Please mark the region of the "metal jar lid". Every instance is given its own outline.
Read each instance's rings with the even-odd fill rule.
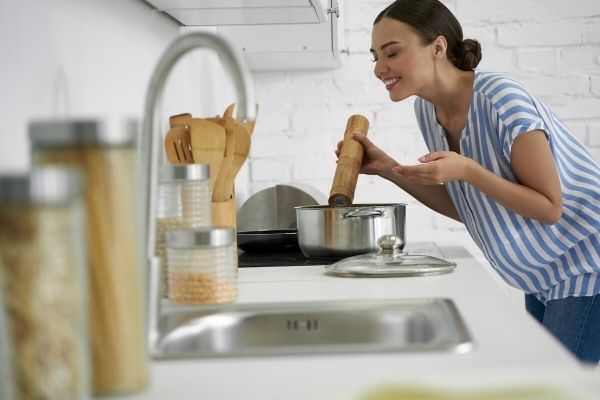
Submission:
[[[206,247],[218,247],[232,245],[234,241],[234,229],[229,227],[207,227],[209,228],[180,229],[168,230],[165,235],[167,247],[174,248],[191,248],[199,246]]]
[[[210,179],[210,172],[208,164],[187,164],[183,165],[164,165],[160,167],[159,174],[159,182],[178,181],[188,180],[197,181],[206,180]]]
[[[29,135],[33,148],[46,148],[78,146],[104,146],[108,147],[129,146],[135,144],[137,133],[137,123],[135,119],[129,118],[121,120],[101,119],[43,120],[33,121],[29,123]]]
[[[27,174],[0,175],[0,203],[5,204],[37,204],[58,205],[67,204],[78,198],[82,195],[82,178],[79,172],[75,169],[66,167],[48,166],[48,167],[36,167]]]

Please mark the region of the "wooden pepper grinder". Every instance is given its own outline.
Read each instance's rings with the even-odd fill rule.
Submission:
[[[331,207],[339,207],[350,206],[353,200],[359,171],[361,166],[363,155],[363,147],[359,142],[352,138],[352,133],[357,131],[366,136],[369,126],[369,122],[367,118],[361,115],[352,115],[348,120],[343,141],[343,146],[339,157],[328,202]]]

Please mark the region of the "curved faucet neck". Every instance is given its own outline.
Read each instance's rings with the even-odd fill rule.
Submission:
[[[144,209],[145,223],[142,230],[145,239],[144,248],[144,254],[149,258],[155,257],[155,220],[158,166],[160,144],[158,131],[159,121],[155,121],[155,111],[162,94],[169,73],[180,58],[188,52],[197,48],[208,48],[217,53],[225,67],[233,78],[234,86],[237,94],[238,108],[237,119],[243,122],[255,119],[255,102],[253,81],[244,61],[225,40],[211,33],[205,32],[195,32],[178,37],[165,51],[159,61],[152,75],[146,98],[141,142],[142,156],[142,174],[146,174],[143,180],[144,187],[140,192],[146,195]]]
[[[233,78],[235,89],[237,93],[238,111],[237,119],[243,122],[255,119],[255,105],[252,79],[244,62],[233,50],[227,42],[211,33],[195,32],[177,38],[165,51],[159,61],[152,75],[146,98],[142,131],[140,141],[140,166],[141,185],[139,194],[142,198],[141,220],[144,255],[148,264],[147,274],[148,302],[147,318],[148,334],[148,345],[151,355],[159,337],[161,284],[160,275],[161,266],[159,258],[155,256],[156,212],[159,159],[161,143],[159,130],[160,122],[156,118],[156,108],[163,91],[168,75],[177,61],[188,52],[197,48],[208,48],[217,53],[226,68]]]

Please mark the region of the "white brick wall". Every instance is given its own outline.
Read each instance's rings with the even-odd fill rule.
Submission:
[[[354,113],[366,114],[371,123],[369,137],[401,162],[412,163],[427,151],[422,141],[412,109],[413,98],[400,103],[391,103],[382,85],[373,77],[371,58],[369,52],[372,21],[379,11],[391,2],[386,0],[343,0],[341,6],[344,24],[343,39],[345,43],[344,66],[339,70],[314,72],[254,73],[258,100],[261,106],[249,163],[249,190],[253,192],[273,184],[297,181],[313,185],[327,196],[335,169],[334,147],[343,134],[347,118]],[[519,79],[552,106],[554,110],[587,146],[595,157],[600,159],[600,0],[446,0],[445,4],[454,12],[462,24],[465,36],[478,39],[482,43],[483,59],[479,68],[509,73]],[[379,202],[402,201],[409,203],[408,215],[411,226],[417,228],[461,229],[458,224],[444,217],[437,216],[391,184],[376,177],[361,176],[357,185],[356,202]]]

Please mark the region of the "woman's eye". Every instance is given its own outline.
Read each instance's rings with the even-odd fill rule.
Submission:
[[[374,63],[378,61],[379,60],[375,57],[372,59],[372,63],[373,61]]]
[[[386,55],[388,58],[392,58],[398,54],[395,52],[391,52],[393,53],[389,53]]]

